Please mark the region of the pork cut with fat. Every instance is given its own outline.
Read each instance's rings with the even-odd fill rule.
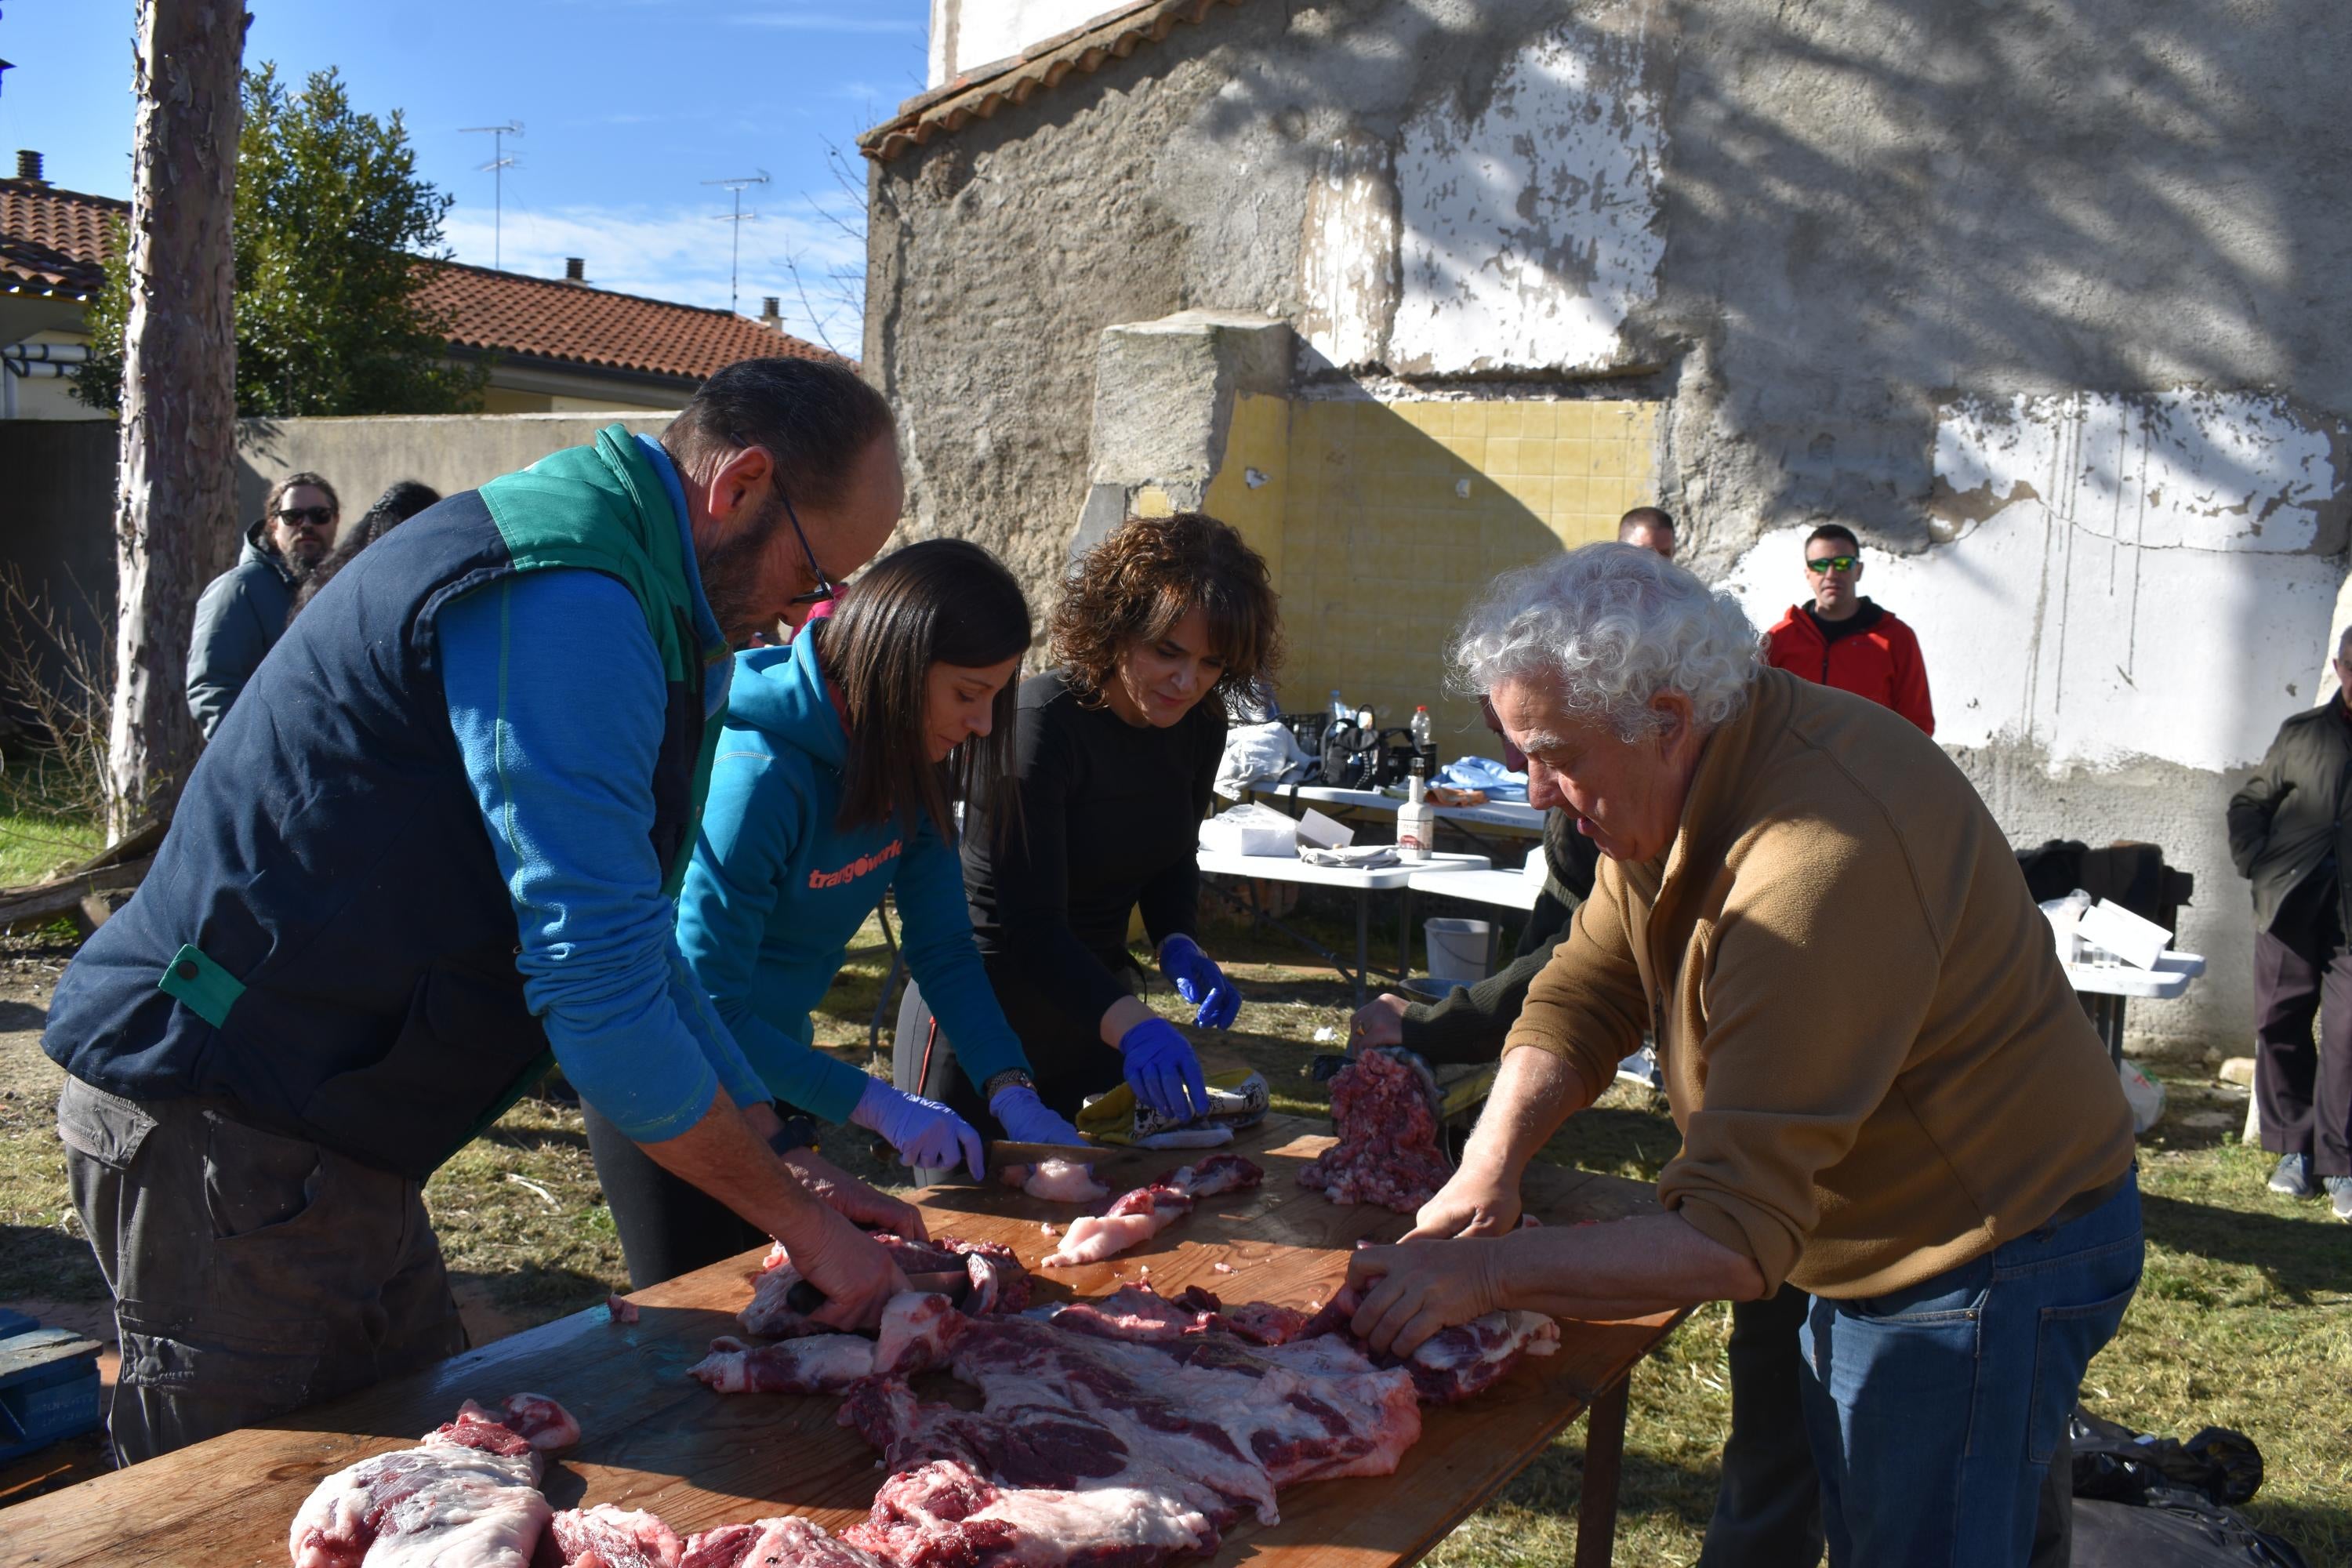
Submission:
[[[1433,1086],[1423,1073],[1383,1048],[1366,1049],[1333,1080],[1331,1095],[1339,1142],[1297,1175],[1300,1184],[1341,1205],[1377,1204],[1400,1213],[1413,1213],[1432,1198],[1452,1175],[1452,1165],[1442,1146],[1433,1104]]]
[[[1558,1322],[1544,1314],[1517,1310],[1499,1310],[1439,1331],[1405,1358],[1369,1351],[1353,1335],[1349,1323],[1361,1303],[1361,1293],[1354,1285],[1345,1285],[1299,1332],[1308,1343],[1325,1336],[1358,1346],[1381,1366],[1402,1366],[1409,1372],[1423,1404],[1452,1405],[1486,1391],[1529,1356],[1549,1356],[1561,1342]]]
[[[324,1479],[305,1500],[289,1529],[289,1557],[298,1568],[528,1568],[552,1511],[538,1489],[544,1451],[578,1441],[579,1426],[557,1402],[539,1394],[515,1394],[496,1415],[468,1400],[452,1422],[425,1436],[415,1447],[373,1456]]]
[[[1042,1201],[1075,1205],[1095,1203],[1109,1195],[1109,1189],[1097,1181],[1094,1164],[1051,1156],[1034,1164],[1007,1165],[1000,1173],[1000,1181]]]
[[[766,1393],[803,1394],[842,1392],[875,1370],[876,1342],[857,1335],[831,1333],[810,1336],[756,1347],[728,1335],[712,1340],[707,1357],[691,1369],[689,1373],[721,1394]]]
[[[972,1286],[963,1304],[966,1312],[1018,1312],[1027,1307],[1032,1282],[1027,1271],[1012,1250],[999,1244],[941,1237],[928,1243],[908,1242],[889,1233],[876,1233],[872,1238],[890,1250],[893,1259],[907,1275],[965,1272]],[[793,1288],[803,1280],[781,1245],[772,1248],[748,1304],[738,1315],[745,1331],[772,1339],[837,1332],[829,1325],[814,1322],[790,1304]]]
[[[748,1523],[725,1525],[694,1535],[687,1542],[680,1568],[891,1568],[876,1557],[833,1536],[813,1521],[799,1517],[776,1517]]]
[[[532,1568],[681,1568],[685,1544],[659,1516],[646,1510],[624,1510],[609,1503],[556,1512],[550,1521]]]
[[[1221,1154],[1181,1168],[1167,1177],[1123,1194],[1101,1215],[1082,1216],[1071,1222],[1055,1250],[1042,1260],[1042,1268],[1063,1268],[1099,1262],[1142,1244],[1190,1211],[1198,1200],[1259,1184],[1263,1170],[1244,1156]]]
[[[1174,1556],[1213,1552],[1221,1537],[1210,1521],[1170,1494],[1153,1488],[1108,1485],[1078,1490],[1053,1488],[998,1488],[955,1460],[939,1460],[891,1477],[880,1488],[868,1520],[845,1531],[843,1540],[898,1568],[1147,1568]]]

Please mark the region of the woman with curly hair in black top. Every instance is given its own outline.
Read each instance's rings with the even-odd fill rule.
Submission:
[[[1018,826],[1003,836],[992,831],[996,805],[984,795],[973,802],[961,851],[973,928],[999,1000],[1034,1067],[1038,1095],[1056,1112],[1073,1118],[1085,1100],[1126,1080],[1144,1105],[1174,1121],[1190,1121],[1208,1107],[1202,1071],[1190,1042],[1138,999],[1140,973],[1126,944],[1131,911],[1139,910],[1161,973],[1194,1009],[1197,1026],[1222,1029],[1234,1020],[1240,996],[1197,942],[1197,834],[1224,743],[1227,701],[1272,674],[1283,657],[1277,603],[1264,560],[1229,526],[1200,513],[1127,521],[1075,563],[1050,626],[1051,669],[1021,685],[1016,724]],[[898,1068],[900,1087],[947,1102],[982,1124],[987,1096],[1003,1085],[970,1083],[918,997],[901,1016]]]

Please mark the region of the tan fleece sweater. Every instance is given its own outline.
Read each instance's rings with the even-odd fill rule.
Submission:
[[[1576,1066],[1596,1098],[1648,1022],[1654,1027],[1669,1101],[1685,1144],[1659,1178],[1661,1200],[1711,1238],[1755,1258],[1771,1289],[1786,1280],[1832,1299],[1879,1296],[1952,1268],[2036,1227],[2070,1199],[2123,1173],[2133,1158],[2133,1130],[2116,1076],[2056,959],[2051,932],[1995,820],[1958,767],[1913,723],[1865,700],[1766,669],[1746,710],[1707,739],[1675,840],[1661,864],[1601,863],[1595,891],[1531,990],[1507,1047],[1547,1049]]]

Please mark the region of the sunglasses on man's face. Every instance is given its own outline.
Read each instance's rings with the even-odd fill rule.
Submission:
[[[1859,556],[1851,554],[1840,554],[1809,559],[1806,563],[1807,570],[1816,574],[1824,574],[1832,570],[1852,571],[1861,563]]]
[[[279,521],[291,525],[307,523],[312,526],[323,528],[332,523],[335,514],[331,509],[323,507],[284,509],[277,513]]]

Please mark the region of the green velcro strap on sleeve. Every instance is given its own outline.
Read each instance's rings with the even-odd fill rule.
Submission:
[[[225,1026],[228,1014],[246,989],[243,984],[193,944],[184,945],[170,963],[159,983],[159,989],[174,997],[215,1027]]]

